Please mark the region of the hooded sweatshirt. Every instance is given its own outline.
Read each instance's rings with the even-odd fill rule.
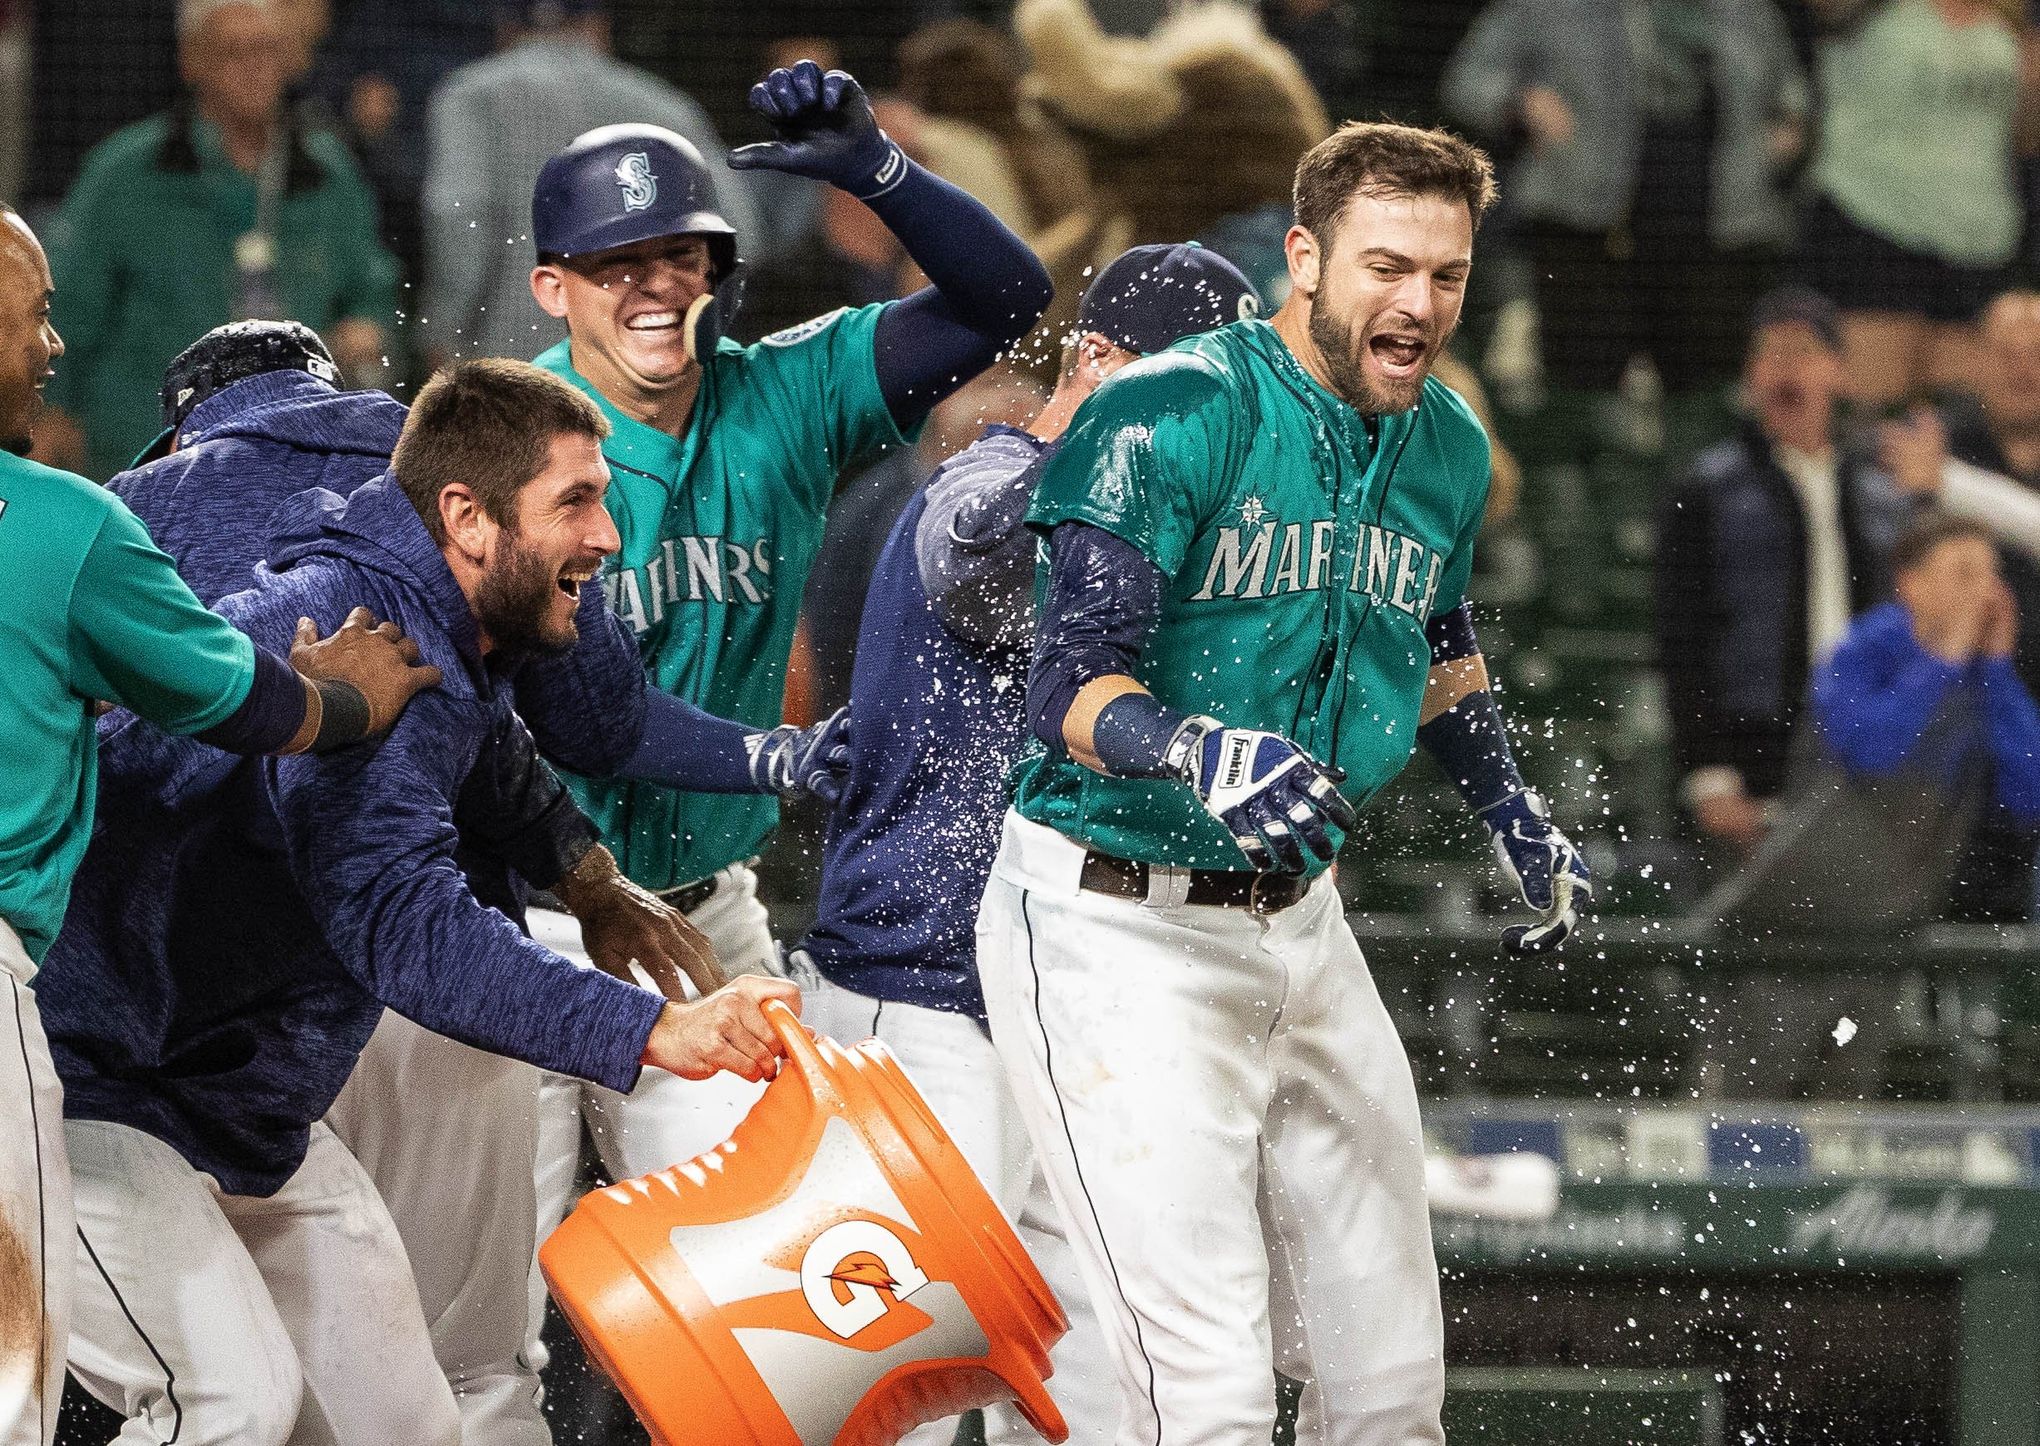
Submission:
[[[116,715],[102,731],[101,819],[37,989],[70,1117],[115,1121],[158,1136],[231,1194],[272,1195],[302,1163],[310,1128],[338,1094],[385,1006],[449,1038],[628,1091],[663,1001],[656,994],[571,964],[528,940],[505,915],[479,903],[456,862],[455,802],[470,776],[489,767],[520,727],[511,705],[515,661],[484,660],[468,602],[406,496],[386,479],[353,494],[306,493],[281,517],[256,587],[222,601],[219,610],[263,645],[284,649],[300,615],[329,631],[357,604],[395,622],[445,676],[442,686],[419,694],[384,738],[329,754],[242,761]]]
[[[179,451],[117,475],[108,485],[139,516],[196,594],[209,605],[250,585],[285,500],[317,487],[345,497],[386,471],[408,411],[378,391],[342,392],[303,372],[281,371],[252,376],[223,389],[194,408],[179,433]],[[516,682],[518,708],[547,755],[579,773],[609,777],[630,760],[644,733],[647,683],[634,638],[607,606],[598,580],[585,587],[577,620],[582,641],[565,656],[528,663]]]

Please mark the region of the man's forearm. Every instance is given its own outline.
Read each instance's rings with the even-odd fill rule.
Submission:
[[[1942,465],[1938,505],[1950,514],[1979,522],[2005,543],[2040,559],[2040,495],[2012,478],[1952,458]]]

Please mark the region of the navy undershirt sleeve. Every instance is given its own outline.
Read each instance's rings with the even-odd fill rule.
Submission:
[[[1469,806],[1478,814],[1523,791],[1526,787],[1511,749],[1504,720],[1491,691],[1485,688],[1461,698],[1455,705],[1418,728],[1417,741],[1451,779]],[[1480,647],[1469,604],[1465,604],[1430,620],[1425,627],[1434,666],[1478,656]]]
[[[933,284],[885,308],[877,322],[874,351],[878,382],[889,412],[902,429],[916,424],[939,402],[989,365],[1001,351],[1023,336],[1045,311],[1054,291],[1048,272],[1026,244],[979,201],[911,161],[906,176],[896,187],[867,202]]]
[[[305,722],[305,693],[303,681],[288,661],[257,646],[253,681],[240,706],[225,719],[196,735],[198,740],[227,752],[246,755],[265,755],[278,751],[294,737]]]
[[[1051,532],[1049,573],[1028,687],[1028,712],[1032,732],[1053,750],[1064,752],[1063,723],[1078,692],[1096,677],[1134,673],[1148,638],[1160,617],[1164,579],[1158,567],[1130,543],[1102,529],[1078,522],[1063,522]]]
[[[752,776],[750,742],[764,731],[712,715],[684,700],[658,689],[647,691],[645,726],[640,746],[621,771],[625,778],[691,791],[713,793],[760,793],[766,791]]]

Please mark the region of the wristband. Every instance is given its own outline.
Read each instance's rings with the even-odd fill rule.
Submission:
[[[1092,751],[1110,776],[1123,778],[1164,777],[1179,770],[1168,761],[1174,740],[1186,724],[1184,715],[1161,704],[1151,693],[1135,690],[1115,696],[1101,709],[1092,723]]]
[[[364,694],[352,684],[335,680],[320,680],[313,684],[321,699],[322,716],[309,752],[322,753],[348,746],[365,738],[371,730],[372,710]]]

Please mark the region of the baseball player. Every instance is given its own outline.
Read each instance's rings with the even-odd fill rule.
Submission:
[[[56,936],[72,881],[93,829],[97,755],[91,718],[101,701],[122,704],[161,726],[240,753],[298,753],[339,747],[386,728],[416,691],[439,680],[394,629],[357,614],[323,645],[309,628],[287,628],[264,649],[199,603],[130,512],[116,499],[82,478],[25,461],[43,390],[64,347],[51,321],[53,286],[41,245],[18,215],[0,205],[0,569],[11,596],[0,630],[0,883],[0,1096],[10,1101],[0,1125],[0,1446],[45,1446],[54,1433],[70,1314],[73,1206],[60,1121],[61,1095],[30,984]]]
[[[1042,478],[1028,516],[1049,547],[1027,709],[1041,746],[1023,761],[979,918],[977,955],[992,1032],[1118,1369],[1118,1442],[1265,1444],[1275,1418],[1274,1369],[1305,1383],[1298,1440],[1356,1446],[1441,1442],[1442,1334],[1416,1096],[1404,1053],[1348,927],[1329,867],[1358,806],[1398,772],[1420,738],[1459,783],[1542,917],[1508,935],[1519,948],[1552,948],[1572,925],[1587,870],[1516,773],[1463,596],[1488,484],[1488,442],[1467,406],[1428,372],[1458,320],[1477,222],[1494,194],[1487,157],[1444,132],[1353,123],[1302,159],[1285,251],[1294,291],[1270,322],[1244,319],[1122,369],[1083,406]]]
[[[498,1445],[550,1440],[538,1406],[538,1378],[522,1357],[527,1275],[535,1247],[536,1208],[530,1171],[503,1172],[501,1161],[534,1156],[539,1073],[526,1063],[436,1035],[396,1012],[386,1012],[327,1120],[375,1181],[406,1246],[437,1355],[457,1396],[468,1440]],[[387,471],[406,409],[379,391],[340,392],[324,342],[299,323],[256,321],[220,326],[191,345],[166,370],[162,394],[164,431],[142,460],[108,484],[133,507],[203,601],[248,587],[279,507],[314,485],[346,497]],[[633,959],[672,997],[684,997],[683,976],[712,989],[724,976],[685,917],[628,882],[522,729],[502,739],[492,769],[477,771],[455,806],[462,869],[477,899],[522,922],[528,885],[548,890],[573,913],[596,965],[627,979]],[[527,662],[512,685],[519,710],[550,754],[591,773],[626,766],[647,735],[678,734],[668,750],[698,786],[830,788],[828,773],[802,778],[789,755],[809,754],[834,767],[818,744],[832,729],[762,731],[708,717],[676,697],[648,693],[635,645],[592,581],[584,587],[576,646],[562,659]]]
[[[1025,681],[1032,638],[1036,542],[1023,523],[1034,482],[1081,402],[1119,368],[1180,338],[1258,311],[1258,294],[1229,261],[1194,245],[1135,247],[1104,268],[1084,296],[1053,396],[1025,429],[993,424],[981,439],[938,468],[896,521],[873,574],[858,642],[850,697],[861,740],[827,830],[815,923],[791,957],[810,1026],[845,1040],[877,1035],[893,1049],[1024,1238],[1071,1314],[1072,1330],[1054,1352],[1054,1392],[1078,1442],[1110,1443],[1117,1414],[1116,1396],[1092,1318],[984,1025],[972,932],[1006,805],[1005,776],[1026,738]],[[1036,1440],[1015,1411],[987,1412],[988,1440]],[[947,1441],[954,1423],[908,1436],[911,1443]]]
[[[551,956],[478,900],[460,869],[455,811],[517,723],[507,682],[525,656],[572,647],[582,585],[617,539],[604,507],[603,418],[581,394],[523,362],[458,365],[420,390],[384,481],[360,488],[340,506],[313,492],[278,526],[259,585],[220,606],[261,637],[360,591],[401,619],[448,679],[373,749],[221,775],[202,755],[130,720],[107,730],[103,815],[45,974],[44,1010],[65,1099],[82,1256],[71,1366],[88,1387],[143,1429],[194,1442],[454,1443],[462,1420],[435,1359],[402,1245],[367,1175],[321,1120],[386,1005],[461,1042],[627,1087],[643,1063],[703,1077],[725,1067],[759,1079],[778,1051],[760,1004],[798,996],[784,980],[743,978],[690,1005]]]
[[[852,77],[805,62],[770,74],[749,97],[779,138],[733,152],[737,169],[769,168],[830,182],[867,202],[933,284],[898,302],[833,312],[744,348],[720,334],[739,298],[738,238],[719,213],[701,157],[679,136],[647,126],[610,127],[587,133],[544,166],[533,190],[534,297],[569,333],[537,362],[593,396],[614,429],[604,449],[616,476],[609,501],[623,542],[604,576],[612,607],[635,634],[652,684],[716,714],[754,722],[777,718],[800,598],[835,484],[891,447],[906,446],[928,410],[1025,332],[1049,299],[1048,275],[1025,246],[978,202],[912,163],[878,126]],[[775,950],[748,863],[777,822],[775,800],[592,781],[575,789],[629,876],[684,909],[731,970],[774,967]],[[756,1094],[649,1080],[632,1100],[556,1086],[542,1109],[541,1232],[563,1214],[578,1154],[577,1103],[584,1106],[608,1168],[621,1178],[664,1167],[721,1141]],[[570,955],[576,946],[571,921],[535,912],[533,934]]]

